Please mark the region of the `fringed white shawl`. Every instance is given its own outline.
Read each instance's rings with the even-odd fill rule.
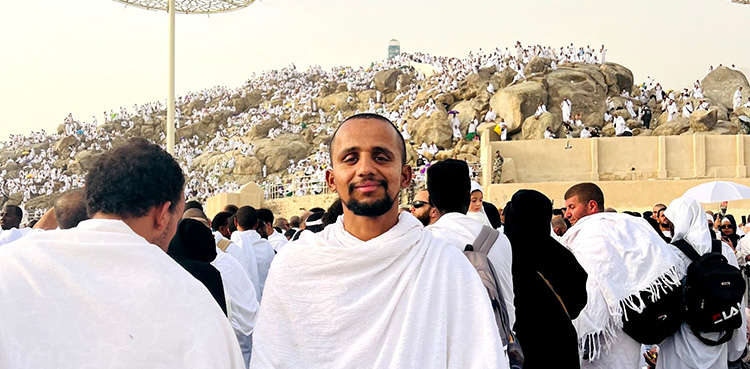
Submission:
[[[365,243],[351,235],[343,227],[343,217],[320,233],[303,232],[299,240],[286,245],[274,260],[267,281],[255,332],[251,368],[508,368],[508,366],[486,292],[475,270],[460,251],[435,238],[410,213],[402,213],[397,224],[387,232]]]
[[[645,307],[644,302],[640,297],[640,292],[647,291],[659,298],[660,293],[679,285],[684,272],[681,261],[670,245],[664,242],[650,225],[644,219],[617,213],[598,213],[581,218],[563,237],[563,244],[570,249],[588,274],[587,287],[587,305],[574,323],[578,332],[580,351],[589,353],[590,360],[595,360],[604,352],[608,352],[612,343],[623,325],[625,306],[639,312]]]

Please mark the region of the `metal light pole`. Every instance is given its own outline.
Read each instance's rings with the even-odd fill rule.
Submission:
[[[166,143],[167,151],[174,156],[175,136],[175,32],[175,16],[176,12],[188,14],[204,14],[226,12],[240,9],[249,6],[257,0],[113,0],[118,2],[150,10],[164,10],[168,11],[169,17],[169,61],[168,74],[169,78],[167,112],[166,135]]]

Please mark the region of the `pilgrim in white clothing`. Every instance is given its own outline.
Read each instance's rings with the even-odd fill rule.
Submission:
[[[637,311],[642,308],[639,298],[641,291],[661,291],[678,285],[684,273],[680,259],[670,245],[666,244],[645,220],[620,213],[597,213],[580,218],[563,236],[564,245],[572,252],[588,274],[586,306],[574,323],[579,337],[580,352],[585,358],[581,368],[637,368],[642,359],[639,344],[622,331],[624,308],[628,307]]]
[[[698,339],[687,324],[683,323],[679,330],[659,345],[660,349],[656,368],[673,369],[689,368],[694,369],[714,369],[727,368],[727,362],[737,360],[743,353],[747,342],[745,314],[742,314],[743,322],[742,326],[735,331],[730,341],[724,344],[716,346],[710,346],[705,344]],[[670,203],[664,214],[674,225],[673,241],[684,240],[693,247],[698,254],[702,255],[711,251],[712,241],[702,206],[695,200],[691,198],[680,197]],[[722,252],[730,264],[739,268],[735,255],[730,246],[723,243]],[[683,263],[683,268],[685,272],[692,261],[682,253],[678,251]],[[708,339],[718,339],[721,333],[703,333]]]
[[[81,222],[76,228],[34,233],[0,249],[0,333],[0,368],[93,368],[116,367],[143,368],[244,368],[242,356],[230,323],[206,287],[188,273],[159,247],[148,242],[121,220],[94,219]]]
[[[342,217],[319,233],[303,232],[298,240],[287,245],[273,263],[255,332],[251,368],[350,368],[354,367],[411,368],[509,368],[487,294],[476,271],[460,251],[448,245],[423,228],[422,223],[407,212],[401,212],[397,224],[384,233],[368,241],[362,241],[345,230]]]
[[[433,224],[426,227],[437,237],[443,239],[449,244],[456,247],[462,252],[467,245],[471,244],[475,241],[482,229],[483,225],[475,220],[463,214],[456,212],[451,212],[443,215]],[[511,271],[512,261],[512,253],[510,243],[505,235],[501,233],[489,252],[488,257],[494,266],[507,309],[511,328],[515,322],[515,316],[513,284]]]
[[[259,307],[257,296],[255,294],[255,289],[246,272],[235,258],[217,248],[217,257],[211,264],[220,272],[225,293],[229,301],[228,311],[230,311],[230,322],[239,343],[246,366],[248,366],[250,361],[250,355],[252,351],[252,343],[251,336],[253,332]]]
[[[214,232],[214,237],[217,245],[221,250],[220,243],[225,242],[229,242],[224,250],[224,251],[235,258],[243,267],[246,271],[247,275],[256,291],[256,297],[260,297],[260,289],[259,285],[260,283],[257,259],[255,253],[254,248],[250,247],[250,248],[243,247],[236,243],[224,237],[218,231]]]
[[[274,229],[274,232],[270,235],[268,237],[268,241],[276,252],[279,252],[288,242],[288,241],[285,236],[280,233]]]
[[[257,295],[260,302],[262,299],[265,282],[271,263],[274,257],[275,253],[270,243],[266,240],[261,238],[259,233],[253,229],[245,231],[238,230],[232,233],[231,240],[245,250],[246,249],[252,249],[256,258],[259,281],[258,282],[259,286],[256,286]]]

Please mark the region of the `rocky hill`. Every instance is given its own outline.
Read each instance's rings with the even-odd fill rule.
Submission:
[[[342,117],[373,110],[387,116],[397,113],[398,121],[408,121],[408,160],[411,165],[454,157],[472,162],[478,161],[478,141],[454,140],[448,111],[457,110],[463,136],[474,118],[482,121],[490,107],[507,122],[512,140],[541,139],[547,126],[564,138],[560,102],[571,99],[573,115],[580,112],[585,126],[601,128],[603,135],[614,136],[614,127],[603,120],[608,98],[615,105],[615,115],[623,116],[635,135],[672,135],[705,132],[709,134],[738,134],[741,126],[738,116],[750,114],[750,108],[732,109],[732,96],[737,87],[743,86],[744,103],[750,86],[741,72],[724,67],[718,68],[701,80],[705,99],[712,107],[707,111],[697,111],[689,118],[679,117],[669,123],[654,99],[647,101],[653,113],[652,129],[646,129],[624,109],[626,100],[631,98],[636,108],[641,105],[639,95],[652,92],[635,86],[632,71],[616,63],[595,64],[562,63],[553,68],[551,59],[534,56],[523,67],[524,78],[514,81],[518,72],[510,67],[465,68],[466,72],[449,76],[456,82],[445,88],[446,71],[429,77],[409,66],[417,57],[406,55],[399,60],[358,69],[345,68],[328,72],[312,69],[304,73],[291,69],[272,72],[235,90],[222,89],[181,99],[178,108],[181,122],[176,141],[180,144],[176,156],[188,174],[188,189],[200,198],[252,181],[269,184],[284,182],[306,171],[300,163],[320,169],[325,166],[325,144]],[[52,134],[35,134],[7,142],[0,153],[2,203],[22,204],[28,209],[46,210],[60,191],[82,184],[82,178],[103,150],[138,135],[162,143],[166,114],[165,108],[157,106],[132,114],[115,114],[98,128],[73,129],[87,125],[69,118]],[[418,153],[421,143],[434,144],[440,149],[437,153]],[[532,117],[539,103],[544,103],[549,111],[538,118]],[[698,105],[695,98],[678,99],[679,108],[689,100]],[[431,114],[418,114],[426,106],[432,106]],[[630,97],[622,97],[623,90],[629,92]]]

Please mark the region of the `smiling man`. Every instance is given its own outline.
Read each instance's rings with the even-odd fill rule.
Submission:
[[[303,232],[298,240],[287,245],[275,258],[267,279],[259,317],[254,335],[251,368],[344,368],[353,367],[504,368],[508,366],[484,288],[475,270],[459,250],[436,239],[409,212],[398,213],[398,194],[411,182],[412,170],[407,164],[404,140],[393,124],[385,118],[374,114],[360,114],[345,120],[333,135],[330,144],[332,168],[325,174],[329,189],[337,192],[343,203],[343,216],[319,233]]]

